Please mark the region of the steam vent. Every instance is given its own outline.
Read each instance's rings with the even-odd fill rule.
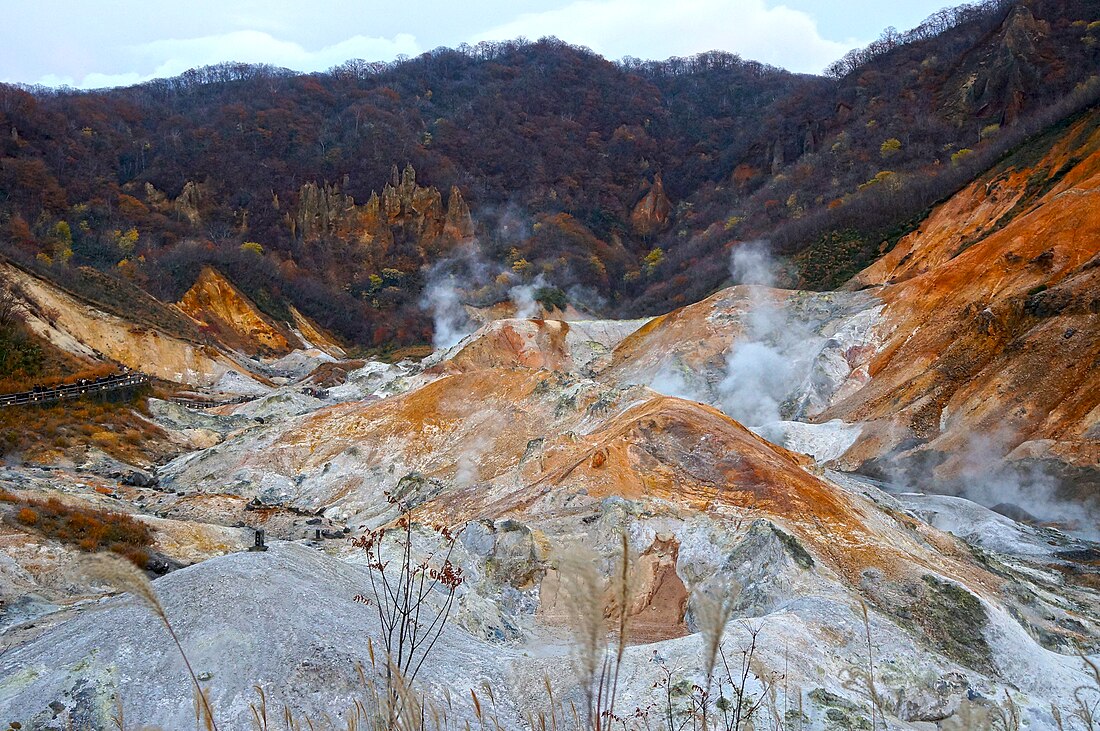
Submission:
[[[930,0],[853,11],[840,3],[484,3],[455,16],[394,5],[383,16],[339,0],[314,13],[289,3],[111,15],[88,3],[43,9],[17,0],[0,33],[0,403],[0,731],[269,731],[1095,731],[1100,728],[1100,6],[1088,0],[985,0],[947,9]]]

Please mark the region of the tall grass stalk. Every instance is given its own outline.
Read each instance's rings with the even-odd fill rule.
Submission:
[[[195,694],[196,716],[208,731],[219,731],[208,699],[200,684],[179,638],[169,620],[167,614],[147,576],[132,563],[112,554],[94,554],[84,558],[85,571],[89,576],[122,590],[129,592],[142,601],[164,625],[181,656],[192,682]]]
[[[874,658],[871,629],[867,604],[861,600],[860,605],[864,627],[867,652],[867,686],[871,704],[871,723],[872,731],[877,731],[878,727],[877,722],[879,718],[879,699],[875,685],[874,670]],[[884,726],[886,720],[882,719]]]

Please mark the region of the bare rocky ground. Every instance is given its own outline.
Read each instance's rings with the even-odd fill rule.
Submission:
[[[376,607],[355,600],[370,593],[365,556],[347,541],[398,517],[386,493],[414,505],[416,519],[464,526],[453,558],[466,574],[452,618],[415,685],[458,729],[468,722],[529,729],[533,718],[584,700],[561,583],[570,553],[584,546],[603,575],[614,574],[625,533],[631,553],[633,641],[624,656],[616,709],[630,728],[656,724],[667,709],[686,720],[693,683],[704,683],[704,598],[721,592],[732,601],[722,647],[736,665],[759,633],[744,689],[762,702],[755,728],[892,729],[999,728],[997,719],[1017,713],[1022,729],[1055,729],[1058,708],[1066,728],[1085,728],[1071,716],[1080,697],[1090,698],[1091,677],[1077,650],[1096,658],[1100,633],[1100,584],[1095,545],[1051,526],[1022,524],[962,498],[884,491],[879,483],[833,470],[864,428],[841,420],[806,423],[866,381],[866,363],[885,340],[878,299],[870,292],[805,295],[735,287],[700,304],[704,317],[677,316],[694,334],[661,335],[669,322],[623,324],[496,320],[449,351],[419,365],[368,363],[323,393],[292,377],[248,403],[201,411],[156,401],[154,419],[193,448],[141,481],[95,465],[54,470],[13,467],[0,472],[0,486],[18,495],[46,495],[134,514],[154,528],[155,551],[178,567],[153,582],[225,729],[250,728],[259,685],[271,709],[287,707],[317,728],[347,728],[346,714],[371,697],[360,674],[379,635]],[[19,721],[24,729],[111,728],[120,705],[129,724],[182,730],[195,724],[189,679],[162,626],[143,604],[86,578],[76,552],[5,523],[1,523],[0,722]],[[803,372],[775,399],[780,419],[748,430],[711,405],[732,409],[724,382],[727,359],[760,295],[778,299],[806,324]],[[256,528],[264,528],[271,550],[247,553]],[[473,689],[481,700],[481,720],[469,699]]]
[[[51,464],[0,468],[0,487],[14,499],[55,497],[67,505],[125,512],[152,528],[156,588],[224,729],[250,729],[263,692],[273,720],[290,708],[300,728],[352,728],[356,701],[371,706],[372,654],[380,634],[367,557],[350,542],[396,521],[395,497],[413,509],[416,559],[432,546],[432,522],[463,528],[452,557],[465,574],[450,621],[414,684],[433,708],[430,727],[527,729],[582,726],[563,709],[586,706],[571,609],[583,602],[601,620],[627,605],[631,628],[619,675],[615,728],[687,727],[702,690],[729,699],[737,685],[757,708],[752,729],[1085,729],[1100,700],[1100,685],[1086,662],[1100,660],[1100,550],[1096,542],[1100,391],[1100,204],[1100,132],[1084,118],[1036,164],[988,174],[961,190],[838,293],[777,290],[734,247],[733,274],[741,284],[659,317],[631,322],[501,319],[505,312],[474,312],[482,329],[420,363],[351,362],[331,337],[294,310],[290,323],[275,322],[212,269],[157,323],[191,319],[175,333],[113,315],[20,269],[3,266],[25,295],[28,327],[88,364],[116,363],[192,388],[209,400],[249,399],[201,411],[154,399],[149,412],[179,456],[159,464],[124,464],[95,449]],[[88,577],[78,551],[20,526],[14,501],[0,503],[0,722],[27,729],[98,729],[151,726],[174,731],[195,726],[191,688],[169,637],[145,605]],[[603,580],[619,572],[625,536],[631,594],[565,591],[579,567]],[[728,601],[719,672],[708,686],[705,667],[716,596]],[[265,530],[269,551],[247,552],[257,529]]]

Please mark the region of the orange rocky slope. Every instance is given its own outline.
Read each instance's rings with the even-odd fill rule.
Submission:
[[[163,380],[193,386],[212,387],[229,373],[240,383],[268,381],[244,355],[286,355],[301,348],[305,357],[342,358],[347,356],[333,337],[291,306],[292,324],[281,325],[259,311],[252,301],[215,270],[206,268],[177,306],[163,304],[124,281],[112,281],[112,287],[129,287],[148,309],[142,317],[120,310],[118,315],[95,302],[11,264],[0,264],[0,274],[11,280],[23,298],[27,324],[34,334],[85,364],[115,363]],[[188,327],[171,329],[162,324],[176,318]]]
[[[474,336],[464,340],[448,351],[440,362],[428,362],[430,373],[465,372],[473,370],[507,366],[572,371],[593,371],[604,367],[609,363],[612,350],[642,324],[644,320],[618,321],[508,318],[492,320],[482,327]]]
[[[602,381],[652,383],[672,364],[699,399],[717,403],[729,348],[744,333],[746,312],[766,301],[784,328],[801,327],[810,332],[812,367],[788,395],[788,405],[811,404],[796,416],[821,422],[836,419],[863,425],[861,436],[838,464],[845,468],[939,467],[937,477],[954,480],[961,472],[960,454],[970,454],[975,434],[991,442],[993,450],[1013,457],[1047,460],[1088,495],[1100,455],[1100,280],[1100,111],[1080,119],[1052,141],[1037,141],[935,209],[921,227],[851,282],[852,292],[808,293],[735,287],[651,321],[616,347],[610,368],[599,375]],[[795,388],[820,390],[811,395]]]
[[[451,351],[451,356],[408,379],[406,391],[380,398],[335,404],[286,419],[273,419],[229,436],[223,443],[175,461],[159,472],[164,488],[199,512],[204,501],[247,500],[326,518],[356,535],[395,518],[389,495],[411,504],[419,519],[453,524],[468,521],[456,554],[471,573],[455,622],[478,636],[539,646],[540,639],[557,630],[563,611],[555,596],[565,553],[574,545],[590,547],[598,570],[606,572],[626,533],[638,559],[633,613],[639,616],[637,641],[674,643],[698,626],[690,608],[692,592],[736,586],[736,615],[778,627],[767,640],[767,671],[785,672],[787,655],[818,658],[792,671],[793,682],[848,695],[824,678],[843,677],[863,649],[860,602],[867,602],[877,647],[888,669],[882,692],[900,700],[888,712],[910,720],[949,716],[972,687],[984,697],[1001,697],[1000,683],[1015,686],[1038,709],[1078,681],[1068,648],[1096,636],[1093,595],[1071,578],[1032,589],[1033,575],[970,549],[960,539],[932,527],[896,498],[820,468],[806,457],[772,444],[712,407],[617,381],[609,375],[643,355],[659,358],[675,338],[651,349],[644,344],[672,322],[695,328],[695,338],[682,337],[685,355],[710,325],[732,339],[745,308],[767,290],[743,287],[661,321],[619,345],[622,361],[592,377],[576,367],[574,324],[516,321],[494,322]],[[1019,537],[1045,561],[1058,550],[1052,534],[996,524],[997,536]],[[834,316],[838,310],[825,295],[777,294],[781,304]],[[882,305],[872,294],[838,294],[847,318]],[[652,648],[679,664],[698,638]],[[332,541],[325,551],[362,560],[344,541]],[[640,670],[636,688],[652,689],[654,680]],[[546,672],[561,671],[549,658]]]
[[[855,283],[866,286],[886,284],[878,293],[886,304],[882,316],[894,330],[869,365],[871,380],[865,387],[831,407],[823,416],[901,426],[901,430],[876,429],[850,452],[846,461],[853,466],[895,448],[911,437],[928,443],[919,450],[957,454],[974,434],[993,435],[1004,452],[1017,449],[1015,456],[1052,457],[1076,466],[1096,468],[1100,438],[1096,427],[1100,414],[1100,197],[1100,113],[1093,113],[1073,125],[1039,162],[1025,168],[1011,165],[974,183],[934,211],[919,230],[900,242],[895,251],[856,277]],[[947,477],[958,465],[950,462],[941,468]]]
[[[476,576],[495,576],[480,592],[498,602],[505,585],[531,594],[542,628],[562,620],[554,598],[559,551],[579,542],[611,555],[622,531],[628,531],[639,558],[638,598],[642,642],[671,639],[690,631],[685,598],[689,588],[727,580],[742,584],[738,606],[747,612],[784,614],[787,602],[838,602],[826,622],[834,624],[865,599],[911,645],[930,647],[983,672],[1018,651],[988,644],[980,634],[987,625],[1019,642],[1055,647],[1091,634],[1090,614],[1041,601],[1031,608],[1012,604],[1014,576],[998,564],[981,563],[962,541],[917,519],[891,497],[822,472],[808,457],[777,447],[708,405],[660,395],[644,387],[608,385],[566,370],[523,365],[483,366],[468,362],[406,392],[378,400],[348,402],[240,432],[216,447],[178,460],[161,471],[162,484],[197,505],[204,499],[223,500],[227,494],[322,515],[356,533],[394,518],[387,494],[408,502],[423,522],[468,523],[467,530],[507,543],[517,554],[497,558]],[[967,611],[968,647],[946,640],[953,613]],[[473,627],[491,626],[497,611],[475,603],[468,620]],[[486,328],[486,348],[500,347],[502,361],[513,350]],[[896,682],[903,688],[925,683],[902,673]],[[1023,677],[1012,668],[1006,674],[1015,684]]]
[[[63,350],[89,362],[113,361],[164,380],[187,384],[210,385],[230,371],[243,372],[243,368],[228,356],[210,344],[188,340],[162,332],[152,326],[140,325],[104,311],[40,278],[10,265],[3,265],[0,269],[19,287],[26,300],[27,324],[33,332]]]
[[[393,491],[444,521],[511,518],[539,523],[582,513],[605,498],[636,500],[676,514],[706,513],[723,520],[763,517],[777,521],[808,544],[819,559],[852,582],[872,567],[897,580],[929,571],[948,572],[981,592],[997,585],[995,579],[972,565],[949,537],[894,514],[813,474],[812,460],[770,444],[713,408],[638,388],[612,389],[562,373],[521,368],[490,368],[446,376],[407,393],[379,401],[345,403],[311,413],[261,437],[250,433],[247,443],[226,442],[204,458],[180,464],[168,473],[172,484],[220,493],[228,487],[246,496],[313,509],[323,506],[355,522],[386,511],[383,490]],[[412,473],[418,477],[411,484],[400,479]]]
[[[183,296],[177,305],[181,310],[207,327],[220,341],[233,348],[251,355],[284,355],[303,345],[289,329],[276,323],[257,309],[254,304],[223,276],[209,267],[204,267],[195,283]]]

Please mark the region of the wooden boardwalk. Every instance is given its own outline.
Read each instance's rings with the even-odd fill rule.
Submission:
[[[229,405],[239,404],[254,400],[258,397],[256,396],[245,395],[230,399],[220,400],[203,400],[183,398],[170,398],[169,402],[181,405],[187,408],[198,409],[209,409]]]
[[[89,379],[53,387],[38,387],[26,392],[0,395],[0,408],[17,405],[36,405],[53,403],[144,386],[150,381],[143,373],[124,373],[118,375],[95,379]]]

